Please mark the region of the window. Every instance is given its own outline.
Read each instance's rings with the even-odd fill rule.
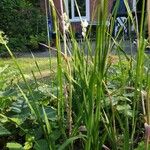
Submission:
[[[80,21],[79,15],[75,4],[75,0],[66,0],[66,9],[68,14],[71,21]],[[76,1],[78,5],[78,6],[82,19],[86,19],[88,22],[90,18],[90,13],[89,0],[76,0]]]

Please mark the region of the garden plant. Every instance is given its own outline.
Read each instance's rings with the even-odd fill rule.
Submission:
[[[97,8],[93,14],[93,19],[97,13],[97,17],[98,21],[96,31],[95,43],[93,47],[93,39],[90,35],[92,26],[87,29],[88,24],[87,21],[82,19],[78,6],[79,4],[75,1],[76,8],[80,18],[82,29],[82,39],[78,40],[76,38],[69,19],[64,10],[65,3],[61,2],[61,20],[57,17],[56,10],[53,0],[49,0],[49,4],[51,9],[54,23],[54,31],[56,34],[56,47],[50,47],[51,42],[48,38],[49,44],[45,45],[49,50],[49,60],[48,67],[49,75],[42,78],[42,72],[37,60],[33,55],[33,60],[40,75],[40,78],[37,78],[35,70],[31,72],[32,78],[29,79],[24,73],[17,58],[15,58],[11,49],[8,45],[9,41],[3,32],[0,32],[0,42],[7,50],[13,61],[15,68],[4,63],[0,67],[0,149],[31,150],[29,149],[42,150],[104,150],[150,150],[150,132],[150,62],[149,55],[144,52],[149,42],[144,36],[144,30],[145,26],[144,19],[144,12],[145,0],[143,0],[143,6],[141,23],[139,29],[137,21],[137,13],[133,14],[130,8],[127,0],[124,0],[128,15],[127,22],[133,26],[137,41],[137,49],[136,53],[132,53],[132,48],[133,37],[131,31],[129,33],[129,47],[130,55],[127,54],[124,48],[125,39],[122,26],[119,30],[116,36],[112,36],[115,24],[115,20],[118,7],[118,2],[115,6],[111,16],[108,11],[108,0],[103,0],[99,1]],[[51,51],[57,52],[56,58],[52,58]],[[60,32],[60,21],[62,25],[62,32]],[[105,24],[109,20],[109,26]]]

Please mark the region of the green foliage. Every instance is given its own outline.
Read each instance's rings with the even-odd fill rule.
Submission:
[[[0,137],[8,135],[12,134],[7,130],[7,129],[0,124]]]
[[[30,37],[29,46],[31,50],[38,50],[39,48],[39,42],[44,43],[45,41],[45,34],[43,33],[36,35],[31,35]]]
[[[44,42],[46,41],[45,36],[46,38],[46,23],[45,18],[43,13],[41,12],[39,7],[34,5],[29,1],[23,0],[1,0],[0,3],[0,16],[1,20],[0,25],[0,30],[4,31],[5,33],[9,38],[9,44],[12,49],[12,50],[17,51],[17,50],[20,51],[27,50],[27,48],[30,48],[30,45],[36,48],[36,49],[39,47],[35,47],[35,44],[29,41],[32,41],[31,37],[36,37],[35,41],[38,43],[39,42]],[[5,52],[5,48],[1,46],[0,49]],[[44,38],[40,39],[42,34]]]
[[[1,98],[0,113],[0,125],[2,138],[2,147],[13,149],[32,149],[39,150],[43,149],[47,150],[80,149],[90,150],[94,148],[94,150],[104,149],[121,150],[143,149],[146,144],[141,141],[145,138],[144,131],[145,115],[149,116],[147,112],[149,104],[147,96],[149,93],[149,56],[145,62],[146,57],[144,51],[147,42],[141,36],[138,40],[139,44],[137,48],[138,51],[135,57],[126,55],[122,43],[118,42],[118,35],[115,39],[111,36],[114,22],[113,17],[110,21],[111,27],[104,26],[108,18],[107,13],[108,5],[108,1],[104,1],[100,6],[96,37],[95,46],[85,33],[81,43],[74,38],[74,34],[71,30],[67,32],[71,39],[67,39],[64,32],[63,38],[58,30],[57,22],[55,22],[56,36],[57,66],[55,70],[52,69],[51,58],[50,60],[50,78],[46,78],[46,82],[37,79],[34,71],[32,71],[33,77],[31,81],[27,79],[18,62],[5,42],[5,37],[0,33],[0,42],[4,45],[11,56],[14,63],[17,69],[10,70],[8,65],[3,65],[0,69],[0,94]],[[36,35],[30,36],[30,41],[36,48],[38,39],[42,40],[42,33],[40,38]],[[109,56],[113,50],[118,55],[114,57],[115,61],[110,60]],[[42,77],[41,71],[37,61],[33,59],[38,71]],[[53,6],[53,11],[54,21],[57,21],[56,13]],[[63,49],[60,43],[60,38],[64,42]],[[68,56],[67,50],[72,54]],[[56,71],[56,76],[51,76]],[[132,18],[130,11],[128,15]],[[86,30],[84,26],[84,31]]]
[[[40,140],[38,140],[34,147],[34,149],[39,150],[48,150],[49,148],[48,149],[48,144],[46,140],[42,139]]]
[[[21,144],[17,143],[13,142],[15,143],[12,142],[11,143],[7,143],[6,147],[10,149],[8,150],[23,150],[23,148]]]
[[[47,85],[47,86],[43,85],[43,83],[37,82],[35,83],[32,81],[30,86],[32,87],[33,95],[36,102],[39,108],[39,117],[42,119],[43,123],[43,130],[40,125],[36,123],[38,119],[36,115],[34,115],[30,108],[28,104],[30,103],[32,104],[33,97],[32,97],[31,93],[29,93],[27,88],[25,84],[20,81],[20,75],[15,70],[11,70],[9,66],[8,65],[4,66],[0,68],[0,102],[0,123],[1,121],[0,128],[0,137],[2,137],[6,140],[2,141],[0,139],[0,147],[5,145],[10,149],[20,149],[19,145],[16,143],[12,143],[14,141],[18,142],[19,138],[20,138],[26,142],[21,142],[22,145],[24,145],[22,148],[27,150],[32,148],[35,144],[36,143],[42,143],[40,142],[43,138],[45,128],[46,129],[44,124],[48,122],[48,121],[53,122],[51,128],[57,131],[55,131],[55,135],[51,134],[51,137],[54,141],[59,139],[60,135],[58,130],[57,129],[53,124],[57,125],[56,113],[56,109],[50,106],[52,106],[51,99],[53,99],[49,93],[48,91],[52,89]],[[19,86],[24,92],[28,101],[26,101],[16,85],[17,84],[19,84]],[[13,137],[12,142],[8,143],[7,142],[7,138],[8,140],[10,134]],[[36,129],[33,129],[33,125],[34,127]],[[47,120],[44,119],[47,118]],[[38,145],[35,146],[38,147]]]
[[[146,148],[145,143],[143,141],[139,143],[137,148],[134,149],[136,150],[145,150]],[[149,148],[146,150],[150,150],[150,145],[149,143]]]

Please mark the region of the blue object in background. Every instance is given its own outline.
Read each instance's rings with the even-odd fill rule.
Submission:
[[[125,5],[124,0],[120,0],[117,13],[119,15],[123,15],[127,14],[127,10]]]
[[[119,1],[119,4],[117,8],[117,16],[122,16],[127,15],[127,10],[125,5],[124,0],[114,0],[112,10],[111,10],[112,12],[117,2]]]
[[[49,18],[48,21],[49,34],[50,38],[52,38],[53,28],[52,18]]]

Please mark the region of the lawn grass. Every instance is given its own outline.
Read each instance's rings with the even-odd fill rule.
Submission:
[[[44,58],[34,58],[36,59],[30,58],[18,58],[16,59],[21,69],[24,74],[31,74],[32,72],[37,73],[35,72],[39,72],[39,71],[36,64],[36,61],[38,65],[41,72],[45,71],[43,72],[45,72],[49,70],[50,70],[50,62],[48,57]],[[13,69],[17,69],[15,63],[14,65],[14,61],[11,59],[0,59],[0,66],[9,65],[9,67]],[[56,68],[56,59],[54,58],[51,59],[51,64],[52,68]]]

